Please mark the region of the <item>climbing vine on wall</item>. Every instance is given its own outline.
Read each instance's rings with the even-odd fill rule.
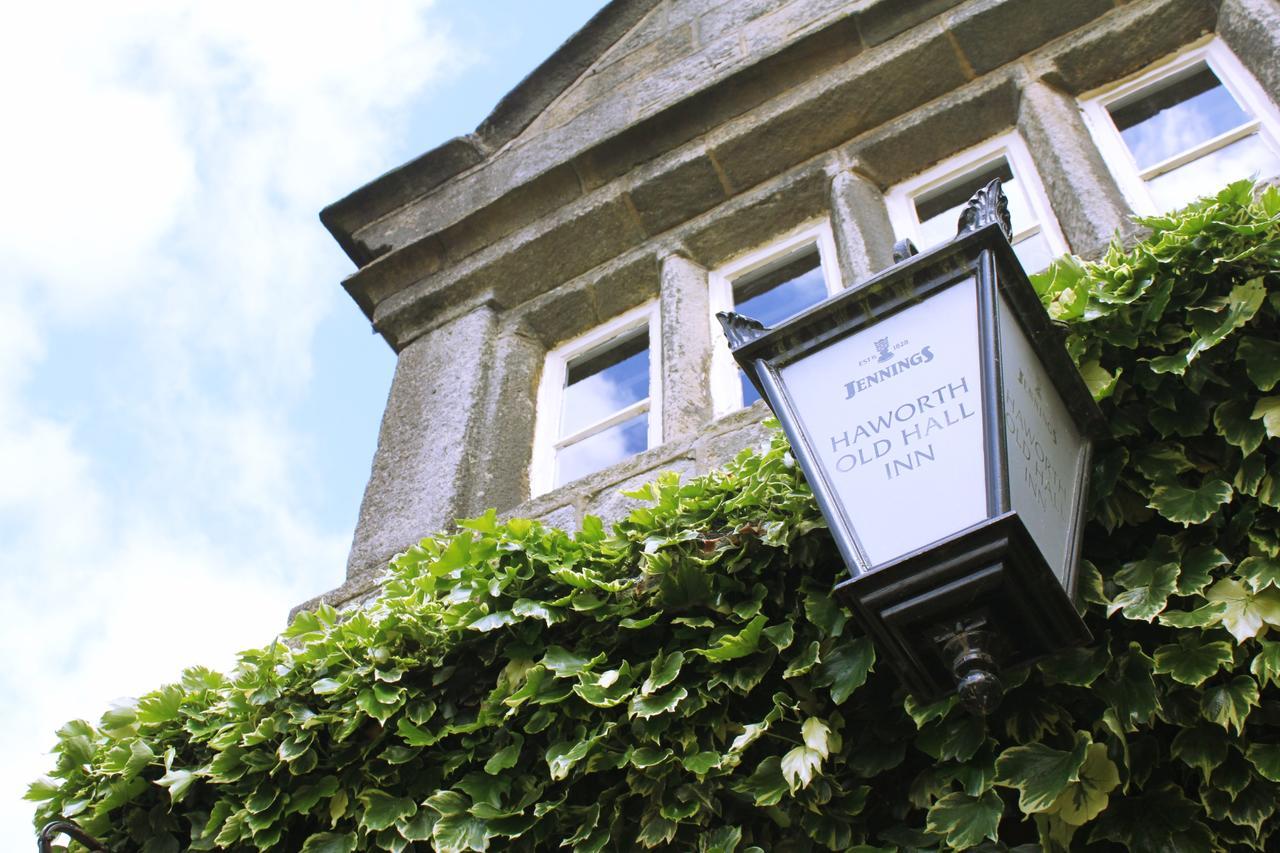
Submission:
[[[55,770],[30,788],[39,821],[69,817],[117,849],[334,851],[535,849],[842,850],[1267,850],[1280,800],[1280,638],[1280,526],[1280,194],[1241,183],[1178,214],[1143,221],[1151,236],[1132,249],[1114,247],[1099,264],[1063,259],[1036,282],[1113,429],[1096,454],[1080,605],[1096,640],[1015,675],[1000,709],[983,719],[947,700],[924,706],[905,694],[829,590],[845,571],[781,436],[718,471],[683,484],[666,476],[637,494],[649,502],[610,532],[590,517],[573,536],[524,520],[471,519],[454,535],[429,538],[393,562],[377,602],[341,617],[328,607],[298,617],[280,641],[244,655],[228,676],[199,668],[97,722],[71,721],[58,732]]]

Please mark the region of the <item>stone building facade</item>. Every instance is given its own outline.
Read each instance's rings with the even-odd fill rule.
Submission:
[[[1280,173],[1275,102],[1280,101],[1280,3],[1270,0],[614,0],[501,101],[481,125],[362,187],[322,212],[322,220],[358,267],[342,284],[399,357],[343,585],[321,597],[338,605],[369,594],[385,561],[423,536],[490,507],[574,529],[585,512],[618,519],[630,506],[620,494],[669,469],[684,475],[709,469],[763,438],[764,404],[745,405],[711,314],[786,280],[789,263],[821,271],[821,293],[854,285],[890,263],[892,244],[904,235],[927,243],[965,183],[997,172],[1016,181],[1015,235],[1029,267],[1063,251],[1097,257],[1114,236],[1133,237],[1132,213],[1157,211],[1179,193],[1250,173]],[[587,417],[586,438],[565,438],[575,376],[616,365],[643,349],[649,365],[630,376],[643,390]],[[564,464],[601,426],[645,448],[581,476],[562,477]],[[1210,122],[1180,142],[1166,120],[1181,111]],[[628,341],[629,351],[611,357],[612,341]]]

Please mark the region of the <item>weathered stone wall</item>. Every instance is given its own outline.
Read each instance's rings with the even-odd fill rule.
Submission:
[[[706,301],[706,271],[818,217],[831,218],[842,276],[850,284],[887,265],[893,240],[881,191],[952,154],[1015,127],[1026,141],[1071,250],[1096,256],[1116,233],[1130,234],[1130,211],[1081,120],[1075,96],[1132,72],[1216,30],[1273,97],[1280,95],[1280,7],[1275,0],[1077,0],[934,0],[930,2],[802,0],[628,0],[590,24],[601,32],[593,61],[572,41],[573,81],[528,97],[543,106],[498,149],[460,158],[450,143],[427,157],[434,176],[463,165],[415,198],[404,187],[425,177],[389,176],[382,198],[376,182],[326,212],[327,222],[349,225],[340,240],[365,264],[343,284],[401,356],[344,585],[326,597],[346,601],[372,589],[376,568],[420,535],[490,506],[573,528],[585,511],[616,519],[629,505],[616,494],[665,470],[704,471],[761,437],[762,404],[713,423],[705,378],[712,344]],[[653,298],[663,309],[664,445],[529,502],[528,477],[537,381],[547,349]]]

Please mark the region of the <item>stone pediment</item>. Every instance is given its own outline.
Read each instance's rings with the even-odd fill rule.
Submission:
[[[869,16],[892,4],[863,0],[614,0],[510,92],[472,134],[451,140],[375,180],[327,208],[320,217],[354,262],[361,267],[426,235],[436,233],[645,120],[842,20],[849,26],[830,35],[856,45],[867,37],[859,34],[852,18],[862,13],[864,29]],[[578,170],[578,179],[589,184],[595,177]]]

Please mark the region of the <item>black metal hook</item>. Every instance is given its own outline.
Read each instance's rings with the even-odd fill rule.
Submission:
[[[93,851],[101,851],[101,853],[109,853],[107,848],[94,838],[86,833],[73,822],[62,820],[56,820],[46,824],[41,830],[38,837],[39,843],[39,853],[52,853],[53,838],[61,834],[66,834],[76,841]]]

